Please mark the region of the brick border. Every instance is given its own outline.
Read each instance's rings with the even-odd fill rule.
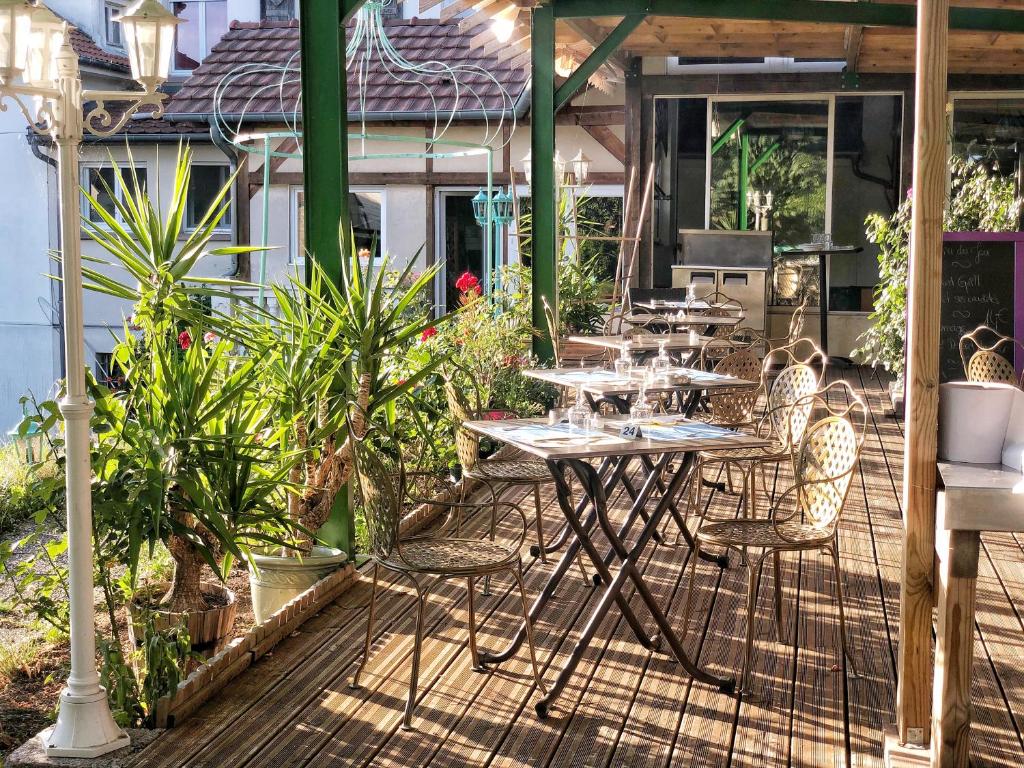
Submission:
[[[244,635],[236,638],[180,682],[174,693],[165,695],[156,701],[155,728],[172,728],[183,721],[242,672],[350,588],[360,577],[352,561],[325,577],[283,606],[263,623],[252,628]],[[402,518],[400,532],[406,534],[423,527],[436,518],[445,508],[437,504],[421,504]],[[461,482],[433,498],[437,502],[451,501],[472,493],[480,487],[479,482]],[[503,459],[516,450],[505,445],[493,458]]]

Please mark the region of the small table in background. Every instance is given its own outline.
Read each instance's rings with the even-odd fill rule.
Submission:
[[[855,254],[864,251],[862,246],[848,246],[832,245],[812,248],[805,246],[801,246],[786,248],[780,247],[778,252],[784,252],[788,254],[799,253],[818,257],[819,306],[820,324],[820,347],[827,354],[829,353],[828,344],[829,280],[829,260],[832,255],[841,254]]]

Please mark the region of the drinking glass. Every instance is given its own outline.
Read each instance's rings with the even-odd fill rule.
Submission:
[[[654,411],[653,406],[648,402],[647,395],[647,390],[654,382],[654,373],[652,368],[646,366],[640,369],[639,388],[637,399],[630,410],[630,419],[633,421],[640,421],[652,418]]]
[[[577,386],[576,391],[576,401],[573,406],[569,409],[568,418],[569,426],[573,429],[586,430],[589,419],[591,413],[591,409],[585,400],[582,386]]]
[[[659,340],[658,344],[659,350],[658,354],[651,363],[651,367],[653,372],[656,377],[664,377],[671,367],[671,361],[666,348],[667,344],[667,340]]]
[[[616,359],[614,364],[616,375],[621,378],[628,378],[632,369],[632,360],[629,342],[626,342],[621,349],[620,356]]]

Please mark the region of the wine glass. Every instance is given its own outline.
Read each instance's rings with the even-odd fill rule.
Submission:
[[[632,359],[630,351],[630,342],[625,342],[621,349],[619,358],[616,359],[614,365],[616,375],[621,378],[629,378],[632,368]]]
[[[687,289],[685,300],[686,308],[689,309],[691,304],[692,304],[696,301],[695,288],[695,284],[689,282]]]
[[[640,375],[638,387],[638,395],[636,400],[630,410],[630,419],[633,421],[641,421],[649,419],[653,416],[654,410],[647,398],[647,390],[654,382],[654,369],[646,366],[640,369]]]

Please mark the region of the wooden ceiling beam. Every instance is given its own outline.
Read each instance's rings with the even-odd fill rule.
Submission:
[[[846,58],[846,70],[852,74],[857,71],[860,54],[863,35],[863,26],[857,25],[852,25],[846,28],[844,43]]]

